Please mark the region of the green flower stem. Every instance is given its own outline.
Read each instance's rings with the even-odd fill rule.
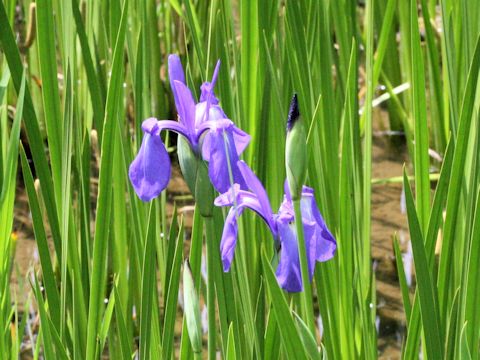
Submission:
[[[301,293],[302,313],[302,317],[315,338],[315,326],[313,309],[312,292],[311,285],[308,273],[308,267],[306,250],[302,218],[300,203],[301,199],[293,200],[295,216],[295,221],[298,240],[299,254],[303,287],[303,292]]]
[[[215,233],[213,217],[204,217],[206,228],[206,240],[207,254],[206,258],[207,264],[207,300],[208,322],[208,360],[214,360],[216,357],[216,335],[215,312],[215,297],[214,272],[215,274],[214,263],[215,257],[213,254],[215,250]]]

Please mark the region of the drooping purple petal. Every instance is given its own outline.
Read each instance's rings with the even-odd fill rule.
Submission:
[[[238,218],[247,207],[261,216],[268,225],[274,221],[270,219],[265,218],[265,215],[256,195],[250,191],[241,190],[239,184],[234,184],[228,191],[218,196],[214,202],[216,206],[233,206],[229,211],[225,223],[220,248],[224,271],[229,271],[233,258],[237,240],[238,228],[237,222]],[[272,233],[276,234],[276,229],[271,229]]]
[[[334,256],[336,249],[336,241],[326,225],[326,224],[319,210],[314,197],[314,189],[303,185],[302,191],[301,208],[304,227],[306,223],[315,223],[316,261],[323,262],[329,260]],[[291,200],[287,181],[285,181],[284,186],[286,199],[291,205]],[[293,206],[291,210],[293,213]]]
[[[272,229],[276,229],[275,225],[273,222],[273,214],[268,196],[263,186],[260,181],[253,172],[244,161],[238,161],[237,165],[243,177],[248,188],[253,191],[256,195],[260,204],[262,208],[263,213],[266,218],[272,220],[267,220],[268,225]]]
[[[318,246],[320,239],[320,233],[317,224],[314,222],[310,222],[304,219],[302,220],[303,225],[305,244],[306,250],[309,279],[311,280],[314,273],[316,261],[317,261]]]
[[[169,156],[161,139],[157,132],[158,128],[152,125],[150,121],[142,126],[145,132],[143,137],[142,144],[136,157],[131,164],[129,168],[129,177],[135,191],[142,201],[149,201],[158,196],[167,185],[170,178],[171,166]],[[152,131],[145,131],[146,128]]]
[[[159,135],[160,132],[159,123],[157,119],[152,117],[153,118],[148,118],[142,122],[141,128],[144,133],[148,133],[151,135]]]
[[[309,207],[312,215],[315,222],[316,231],[317,235],[316,242],[316,260],[322,262],[329,260],[335,255],[337,245],[335,239],[327,227],[323,218],[312,195],[312,198],[306,198],[306,202],[305,207]],[[302,198],[302,202],[304,202],[304,198]]]
[[[217,206],[236,206],[241,207],[248,208],[257,213],[265,222],[269,226],[272,233],[276,236],[277,232],[276,227],[271,227],[271,225],[275,226],[275,222],[273,221],[271,213],[265,213],[258,199],[257,195],[249,191],[241,190],[239,184],[234,184],[228,191],[220,195],[215,199],[214,204]]]
[[[278,235],[281,246],[279,264],[276,272],[278,281],[282,288],[290,292],[298,292],[303,290],[301,274],[301,267],[299,257],[298,240],[296,230],[295,223],[290,221],[284,221],[277,219],[277,223]],[[316,257],[316,228],[315,223],[303,222],[305,244],[306,250],[308,275],[311,282],[314,272]]]
[[[243,212],[244,208],[242,205],[237,207],[232,207],[229,212],[226,218],[221,241],[220,246],[220,250],[223,266],[223,270],[226,272],[230,270],[231,263],[233,259],[235,249],[237,241],[238,231],[238,225],[237,220],[241,213]]]
[[[181,121],[189,133],[189,139],[195,139],[195,102],[192,95],[190,91],[185,84],[179,81],[175,80],[174,83],[174,87],[176,90],[178,100],[176,103],[177,110]]]
[[[250,135],[239,128],[235,126],[233,129],[233,134],[235,146],[238,155],[241,155],[249,143],[251,139]]]
[[[162,130],[169,130],[175,132],[180,135],[184,136],[191,144],[192,141],[191,136],[188,130],[184,125],[183,123],[171,120],[161,120],[159,121],[158,122],[158,133]]]
[[[281,246],[279,263],[276,272],[277,281],[283,289],[289,292],[298,292],[303,290],[300,265],[299,262],[298,248],[296,234],[293,224],[278,222],[277,225]]]
[[[235,150],[232,132],[227,129],[218,128],[216,129],[211,129],[208,134],[210,139],[209,174],[210,179],[216,190],[222,193],[226,192],[234,183],[239,184],[241,189],[246,189],[247,188],[244,180],[237,166],[238,156]]]

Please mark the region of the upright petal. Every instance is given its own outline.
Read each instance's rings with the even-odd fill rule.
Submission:
[[[225,221],[222,237],[220,245],[220,250],[223,266],[223,270],[228,273],[232,262],[237,241],[238,229],[238,225],[237,220],[245,208],[243,206],[239,206],[236,208],[232,207],[229,212]]]
[[[178,109],[179,99],[176,88],[174,84],[175,81],[178,81],[186,85],[185,77],[182,65],[179,56],[175,54],[171,54],[168,58],[168,67],[170,84],[174,97],[175,103]]]
[[[218,128],[210,130],[209,135],[210,139],[209,174],[210,179],[216,190],[222,193],[226,192],[235,183],[240,185],[240,188],[245,189],[247,188],[244,180],[237,166],[238,156],[235,150],[232,134],[228,127],[227,129]],[[232,174],[232,180],[230,177]]]
[[[221,63],[221,62],[222,61],[218,60],[216,65],[214,71],[211,82],[213,88],[214,87],[215,87],[218,76]]]
[[[142,201],[149,201],[158,196],[167,185],[170,178],[171,166],[169,156],[159,135],[153,135],[149,132],[145,132],[140,149],[136,157],[131,164],[129,168],[129,177],[136,193]]]
[[[183,82],[174,80],[174,88],[176,89],[177,97],[176,105],[180,120],[183,124],[189,133],[192,140],[195,139],[195,103],[192,95],[190,91]]]
[[[214,105],[218,104],[218,100],[215,95],[214,93],[214,89],[218,76],[220,65],[220,60],[218,60],[213,74],[211,82],[204,82],[201,86],[201,91],[200,102],[207,102],[211,105]]]

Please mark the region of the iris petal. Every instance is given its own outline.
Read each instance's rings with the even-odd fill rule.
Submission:
[[[284,222],[279,222],[277,225],[281,246],[279,263],[276,272],[277,281],[283,289],[289,292],[298,292],[303,290],[299,260],[298,248],[296,234],[293,223],[289,224]]]
[[[180,119],[180,121],[185,127],[190,134],[189,139],[195,139],[195,103],[192,95],[190,91],[185,84],[179,81],[175,80],[174,83],[174,87],[176,90],[178,101],[176,104],[177,109]]]
[[[227,129],[218,128],[210,130],[209,135],[210,141],[209,145],[210,149],[209,164],[209,177],[216,190],[222,193],[226,192],[233,185],[230,179],[230,169],[233,179],[233,183],[239,184],[241,189],[246,189],[246,185],[244,180],[236,165],[238,161],[238,156],[235,150],[232,132]]]
[[[245,149],[249,143],[251,139],[251,136],[247,133],[235,126],[234,128],[233,126],[233,135],[236,151],[239,156]]]
[[[224,118],[218,118],[220,119],[211,120],[203,122],[200,126],[197,127],[197,139],[201,138],[202,134],[206,133],[202,141],[202,156],[205,161],[210,162],[210,155],[212,151],[212,137],[214,137],[217,132],[225,130],[226,131],[230,131],[234,128],[234,124],[231,120]]]
[[[188,131],[185,126],[181,123],[176,121],[170,120],[161,120],[159,121],[158,122],[158,133],[162,130],[168,130],[173,131],[183,136],[190,142],[191,142],[190,135]]]
[[[214,93],[214,89],[218,76],[220,65],[220,60],[218,60],[213,74],[211,82],[205,82],[201,85],[201,89],[200,102],[207,102],[211,105],[215,105],[218,104],[218,100],[215,95]]]
[[[230,270],[231,262],[232,262],[237,241],[238,229],[237,219],[243,211],[245,207],[239,206],[236,208],[231,208],[226,218],[221,241],[220,246],[220,250],[223,266],[223,270],[226,272]]]
[[[146,131],[143,138],[142,144],[136,157],[131,164],[129,168],[129,177],[135,191],[142,201],[149,201],[158,196],[168,184],[170,176],[171,168],[169,156],[161,139],[158,135],[152,135]]]
[[[275,229],[275,224],[273,224],[273,213],[270,204],[268,196],[263,186],[260,181],[253,172],[244,161],[238,161],[237,165],[243,177],[248,188],[255,193],[262,208],[262,211],[266,219],[272,219],[267,221],[271,229]]]
[[[175,54],[171,54],[168,58],[168,67],[170,84],[174,97],[175,103],[178,110],[179,98],[176,88],[173,81],[178,81],[186,85],[185,77],[182,65],[179,56]]]
[[[301,206],[302,214],[302,219],[304,224],[313,224],[315,228],[314,234],[315,250],[316,254],[315,257],[316,261],[324,262],[330,259],[334,256],[336,249],[336,242],[333,236],[328,229],[315,201],[313,189],[304,186],[302,192]]]
[[[204,123],[208,121],[215,121],[219,120],[226,119],[226,115],[221,107],[217,105],[210,105],[206,102],[201,102],[196,104],[195,111],[195,125],[197,129],[204,127]],[[206,112],[208,111],[208,117]]]
[[[329,260],[335,255],[337,244],[335,239],[327,227],[323,218],[314,200],[311,203],[311,210],[315,219],[318,236],[316,240],[316,260],[322,262]]]

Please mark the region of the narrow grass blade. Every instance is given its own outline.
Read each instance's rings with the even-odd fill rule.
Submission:
[[[461,331],[461,335],[460,340],[461,338],[460,347],[460,353],[459,358],[463,360],[468,360],[472,359],[471,351],[470,351],[467,339],[466,332],[467,324],[464,324]]]
[[[433,359],[437,359],[443,358],[443,344],[440,333],[440,324],[438,306],[438,302],[436,294],[436,289],[428,267],[427,257],[421,229],[415,208],[413,197],[405,170],[404,170],[404,184],[408,219],[414,259],[420,303],[420,308],[422,316],[422,321],[425,334],[426,344],[426,350],[429,357]]]
[[[123,55],[127,18],[126,8],[129,1],[125,1],[122,12],[122,16],[113,55],[112,72],[108,90],[103,133],[102,149],[101,154],[102,158],[99,176],[99,190],[97,202],[97,217],[95,227],[90,299],[89,303],[88,322],[87,345],[86,350],[87,358],[93,358],[96,352],[98,331],[100,327],[101,317],[103,310],[103,304],[106,274],[106,265],[111,209],[112,188],[111,190],[114,146],[114,140],[117,112],[117,107],[120,101],[122,86],[122,75]]]
[[[24,150],[22,145],[20,152],[20,156],[23,176],[27,194],[28,195],[29,205],[32,216],[33,228],[37,245],[43,277],[43,282],[50,307],[49,309],[53,324],[59,327],[60,321],[60,298],[57,286],[56,278],[53,269],[52,261],[50,257],[48,244],[43,218],[34,185],[34,182]]]
[[[411,43],[412,93],[412,104],[414,124],[414,138],[415,142],[414,147],[415,185],[417,211],[420,224],[423,233],[426,233],[428,224],[428,218],[430,210],[430,192],[429,169],[429,158],[428,154],[429,142],[427,119],[425,87],[425,74],[423,58],[421,50],[419,30],[418,27],[417,4],[417,0],[410,0]]]
[[[45,357],[51,359],[57,358],[64,359],[68,359],[65,352],[60,349],[55,349],[58,351],[55,351],[52,332],[56,330],[51,327],[46,308],[38,282],[37,278],[35,276],[35,284],[32,284],[34,287],[35,296],[38,304],[42,328],[42,340],[45,353]]]
[[[90,95],[91,102],[92,102],[94,122],[98,133],[99,144],[101,144],[103,126],[104,112],[105,111],[104,104],[98,78],[95,69],[91,53],[85,28],[80,11],[78,7],[78,0],[72,0],[72,11],[75,22],[79,40],[82,51],[82,56],[85,67]]]
[[[52,177],[44,150],[44,146],[30,91],[26,86],[25,93],[24,110],[23,114],[24,122],[36,172],[42,185],[42,192],[46,207],[56,253],[60,261],[61,257],[61,250],[60,233]],[[16,44],[14,35],[10,27],[0,32],[0,43],[3,49],[10,70],[13,83],[18,95],[20,91],[23,71],[24,71],[20,56],[19,50]],[[0,23],[5,24],[9,24],[9,22],[5,8],[4,3],[0,1]]]
[[[149,207],[149,211],[147,236],[144,242],[143,261],[141,279],[142,277],[141,292],[140,317],[140,342],[139,351],[140,359],[150,359],[150,353],[152,322],[152,308],[155,303],[154,298],[156,284],[155,247],[156,228],[155,209],[155,203],[151,202]]]
[[[287,303],[285,296],[279,286],[269,261],[264,251],[262,253],[262,262],[265,276],[265,280],[272,305],[272,309],[275,315],[282,340],[282,344],[286,352],[288,358],[295,358],[305,356],[303,344],[299,334],[296,330],[295,324],[292,315],[291,311]]]
[[[175,241],[175,253],[172,265],[169,285],[168,294],[165,303],[165,311],[164,324],[162,334],[162,345],[163,357],[166,359],[171,357],[173,350],[174,330],[175,320],[177,312],[177,305],[182,258],[183,258],[183,240],[184,236],[183,223],[181,220],[177,237]]]
[[[474,117],[474,102],[478,88],[476,87],[477,83],[480,65],[480,37],[477,42],[475,51],[470,68],[464,95],[459,121],[458,131],[453,158],[450,180],[447,198],[446,216],[440,261],[438,279],[438,285],[440,312],[443,325],[446,323],[448,303],[451,296],[450,288],[452,281],[453,248],[455,239],[460,198],[461,191],[469,137],[472,121]]]
[[[435,255],[435,248],[439,230],[443,221],[443,211],[448,191],[455,144],[451,137],[448,144],[435,194],[431,211],[429,222],[429,226],[425,243],[425,249],[427,254],[429,269],[433,271]],[[407,337],[404,349],[403,359],[415,359],[418,355],[418,348],[420,341],[421,320],[420,315],[420,305],[418,297],[418,288],[413,301],[411,316],[408,321]]]
[[[478,265],[480,262],[480,189],[477,193],[476,202],[476,206],[472,234],[469,263],[468,266],[467,289],[466,293],[465,316],[466,325],[464,331],[465,340],[472,351],[478,347],[480,342],[480,311],[478,305],[478,299],[480,299],[480,284],[478,280],[480,277],[480,268]],[[464,340],[462,336],[462,343]]]
[[[231,324],[229,328],[227,345],[226,358],[228,360],[236,360],[235,340],[233,328],[234,324]]]
[[[200,307],[197,293],[194,286],[194,281],[188,260],[184,264],[183,278],[184,306],[184,312],[189,336],[193,351],[196,356],[202,352],[202,333],[200,313]]]
[[[241,94],[243,115],[249,122],[246,130],[251,134],[253,139],[256,139],[257,103],[257,90],[258,52],[259,43],[258,24],[258,5],[257,1],[247,0],[240,3],[240,17],[241,29],[243,34],[241,46]]]
[[[298,314],[294,312],[295,317],[297,321],[297,330],[301,337],[306,352],[309,356],[309,358],[319,360],[321,359],[319,348],[316,341],[314,336],[305,323],[298,315]]]
[[[9,242],[11,234],[13,219],[14,202],[16,183],[16,176],[18,161],[18,153],[20,136],[21,122],[23,111],[26,81],[23,75],[20,92],[16,107],[15,116],[11,129],[5,161],[5,169],[1,184],[0,193],[0,245],[5,245],[1,248],[2,252],[0,256],[0,264],[3,264],[5,260],[4,257],[10,255],[6,248],[5,248]]]
[[[271,307],[268,316],[265,334],[264,343],[264,359],[276,359],[279,357],[280,343],[280,336],[275,315],[273,310]]]
[[[48,138],[49,149],[55,193],[56,197],[61,197],[61,174],[62,140],[63,128],[61,119],[60,100],[58,85],[57,64],[57,57],[55,49],[55,36],[53,10],[52,1],[44,0],[39,0],[36,7],[38,50],[42,84],[42,95],[44,107],[45,120]]]

